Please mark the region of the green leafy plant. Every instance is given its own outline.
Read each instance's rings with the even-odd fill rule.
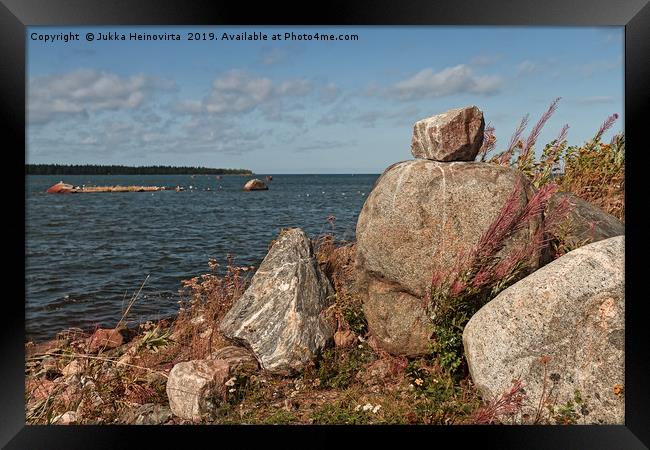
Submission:
[[[162,348],[166,347],[170,342],[170,331],[168,330],[164,332],[161,331],[159,326],[157,326],[146,333],[142,338],[138,344],[138,350],[145,349],[155,352],[158,352]]]

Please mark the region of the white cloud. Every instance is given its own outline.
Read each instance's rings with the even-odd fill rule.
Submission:
[[[339,87],[333,82],[329,82],[320,88],[320,99],[322,103],[327,104],[331,103],[336,100],[339,96],[341,92]]]
[[[222,77],[215,79],[213,83],[213,89],[209,96],[205,99],[204,104],[206,111],[212,113],[247,112],[252,110],[256,107],[270,98],[272,94],[272,82],[269,78],[261,77],[254,77],[242,71],[236,70],[231,70]]]
[[[174,104],[172,108],[175,112],[196,114],[202,112],[217,114],[247,113],[271,102],[287,97],[297,97],[307,95],[313,91],[313,85],[305,79],[286,80],[275,84],[270,78],[254,75],[242,70],[230,70],[213,81],[211,92],[202,101],[196,100],[183,100]]]
[[[195,100],[182,100],[173,104],[171,108],[174,112],[183,113],[189,113],[194,114],[199,113],[203,111],[203,105],[201,101]]]
[[[28,117],[31,124],[46,123],[58,118],[74,115],[87,116],[89,112],[93,112],[105,110],[134,109],[140,107],[153,90],[172,90],[175,86],[173,82],[166,80],[162,80],[140,74],[126,78],[112,73],[88,69],[79,69],[65,74],[40,76],[32,78],[29,83],[27,105]]]
[[[520,62],[516,67],[516,75],[519,76],[536,73],[540,70],[540,64],[527,60]]]
[[[293,80],[283,82],[278,86],[276,90],[279,95],[294,95],[298,96],[305,95],[311,92],[313,86],[307,80],[303,79]]]
[[[501,77],[488,75],[476,75],[468,65],[461,64],[456,66],[446,68],[436,72],[430,68],[424,69],[404,80],[397,82],[390,88],[389,93],[402,100],[411,100],[423,98],[441,97],[455,94],[468,93],[486,95],[497,93],[500,89],[503,81]]]

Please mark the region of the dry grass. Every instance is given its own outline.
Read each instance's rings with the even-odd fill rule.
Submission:
[[[536,160],[534,147],[542,129],[557,108],[559,98],[554,100],[538,121],[527,138],[522,138],[528,123],[528,115],[524,116],[511,138],[506,149],[490,158],[486,156],[495,150],[497,141],[494,128],[490,127],[486,128],[486,138],[480,153],[480,160],[515,167],[528,176],[535,187],[541,187],[548,182],[557,182],[560,191],[572,193],[624,221],[624,182],[625,140],[623,134],[616,134],[608,144],[601,142],[604,133],[611,128],[618,118],[618,114],[613,114],[606,119],[591,139],[580,146],[567,146],[568,125],[564,125],[559,132],[557,138],[544,146],[540,158]]]
[[[624,222],[625,216],[625,187],[624,183],[625,175],[625,144],[623,135],[616,135],[609,144],[598,142],[592,143],[579,147],[571,147],[566,151],[564,173],[559,180],[559,184],[562,190],[573,194],[599,207]]]
[[[206,357],[215,350],[228,344],[216,328],[218,324],[234,303],[244,292],[249,285],[250,275],[255,268],[249,267],[241,267],[234,264],[232,256],[228,256],[228,260],[223,274],[219,274],[220,266],[214,259],[208,262],[210,273],[182,281],[181,298],[179,314],[174,324],[173,338],[182,349],[176,359],[182,360],[201,359]]]
[[[180,312],[173,324],[168,320],[141,324],[134,330],[126,330],[125,335],[130,336],[130,341],[114,349],[100,348],[98,354],[89,353],[89,333],[78,330],[70,330],[59,334],[55,339],[44,344],[26,344],[26,410],[27,424],[49,424],[65,412],[73,411],[78,423],[123,423],[128,412],[139,406],[150,403],[165,406],[168,401],[165,390],[167,375],[175,363],[186,360],[205,358],[213,351],[227,344],[224,338],[216,331],[215,326],[246,288],[249,268],[235,267],[230,259],[223,275],[218,274],[219,265],[214,261],[209,262],[211,273],[184,281],[181,291]],[[139,295],[139,290],[132,298],[116,328],[123,330],[128,314]]]

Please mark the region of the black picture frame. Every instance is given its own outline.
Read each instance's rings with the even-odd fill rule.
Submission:
[[[3,259],[17,273],[6,279],[15,291],[4,298],[4,319],[0,325],[1,385],[0,444],[10,449],[127,448],[131,446],[161,448],[194,445],[196,437],[218,445],[228,444],[223,437],[235,437],[243,448],[252,447],[251,438],[260,439],[262,444],[276,440],[284,446],[318,447],[348,445],[357,434],[373,441],[395,439],[403,445],[417,445],[411,440],[422,439],[425,445],[461,445],[471,440],[482,448],[608,448],[633,449],[650,447],[648,353],[649,333],[644,312],[647,301],[640,282],[646,270],[644,259],[645,242],[641,227],[643,167],[649,150],[644,131],[650,87],[650,6],[647,0],[606,1],[602,0],[556,0],[541,2],[530,0],[487,2],[479,0],[397,2],[393,0],[333,1],[304,4],[281,9],[279,2],[267,2],[252,6],[246,2],[233,2],[165,0],[0,0],[0,120],[6,156],[10,157],[3,174],[12,189],[26,182],[19,175],[25,163],[25,100],[26,26],[55,25],[392,25],[625,26],[625,127],[627,152],[626,159],[626,380],[625,426],[465,426],[441,427],[423,426],[327,427],[307,426],[291,427],[285,437],[276,439],[287,427],[236,426],[232,427],[36,426],[25,426],[24,389],[24,282],[24,266],[17,263],[24,255],[25,233],[25,199],[15,195],[11,214],[4,214],[5,229],[12,232]]]

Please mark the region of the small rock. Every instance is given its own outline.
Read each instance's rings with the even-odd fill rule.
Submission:
[[[82,384],[79,375],[70,375],[72,376],[58,378],[55,383],[58,385],[64,386],[62,391],[58,398],[65,405],[71,405],[77,402],[82,392]]]
[[[68,376],[80,374],[83,372],[83,365],[80,361],[76,359],[72,361],[62,369],[62,375],[64,376]]]
[[[121,333],[115,329],[106,329],[98,328],[88,340],[89,352],[96,353],[103,350],[112,349],[118,347],[124,343],[124,339]]]
[[[169,375],[166,388],[170,407],[173,414],[184,419],[199,421],[206,414],[210,414],[223,398],[225,389],[224,385],[230,376],[230,366],[226,361],[218,360],[198,360],[178,363],[172,369]]]
[[[41,401],[47,399],[51,394],[55,386],[55,382],[47,379],[36,379],[31,377],[26,379],[26,383],[25,390],[28,396],[29,400]]]
[[[382,384],[394,377],[403,371],[394,360],[387,358],[380,358],[368,364],[364,370],[357,374],[356,378],[366,385],[369,386],[373,386],[378,384]]]
[[[202,339],[209,339],[212,334],[213,336],[214,331],[212,327],[210,326],[203,330],[205,331],[200,332],[199,337]]]
[[[122,411],[117,421],[119,423],[141,425],[158,425],[168,422],[172,417],[172,413],[169,407],[150,403],[146,403],[134,409],[129,408]]]
[[[348,347],[354,344],[357,340],[355,333],[350,330],[338,330],[334,335],[334,342],[337,347]]]
[[[420,120],[414,125],[411,148],[411,152],[414,157],[446,162],[453,161],[473,161],[476,157],[483,142],[485,124],[482,112],[475,106],[453,109],[444,113]]]
[[[125,352],[116,362],[118,367],[121,366],[127,365],[132,363],[133,357],[133,355],[129,352]]]
[[[52,420],[52,424],[59,425],[68,425],[76,422],[77,420],[77,413],[74,411],[69,411],[57,416]]]
[[[257,179],[253,179],[251,180],[250,180],[244,185],[243,190],[245,191],[264,190],[268,190],[268,188],[266,184],[261,180]]]

